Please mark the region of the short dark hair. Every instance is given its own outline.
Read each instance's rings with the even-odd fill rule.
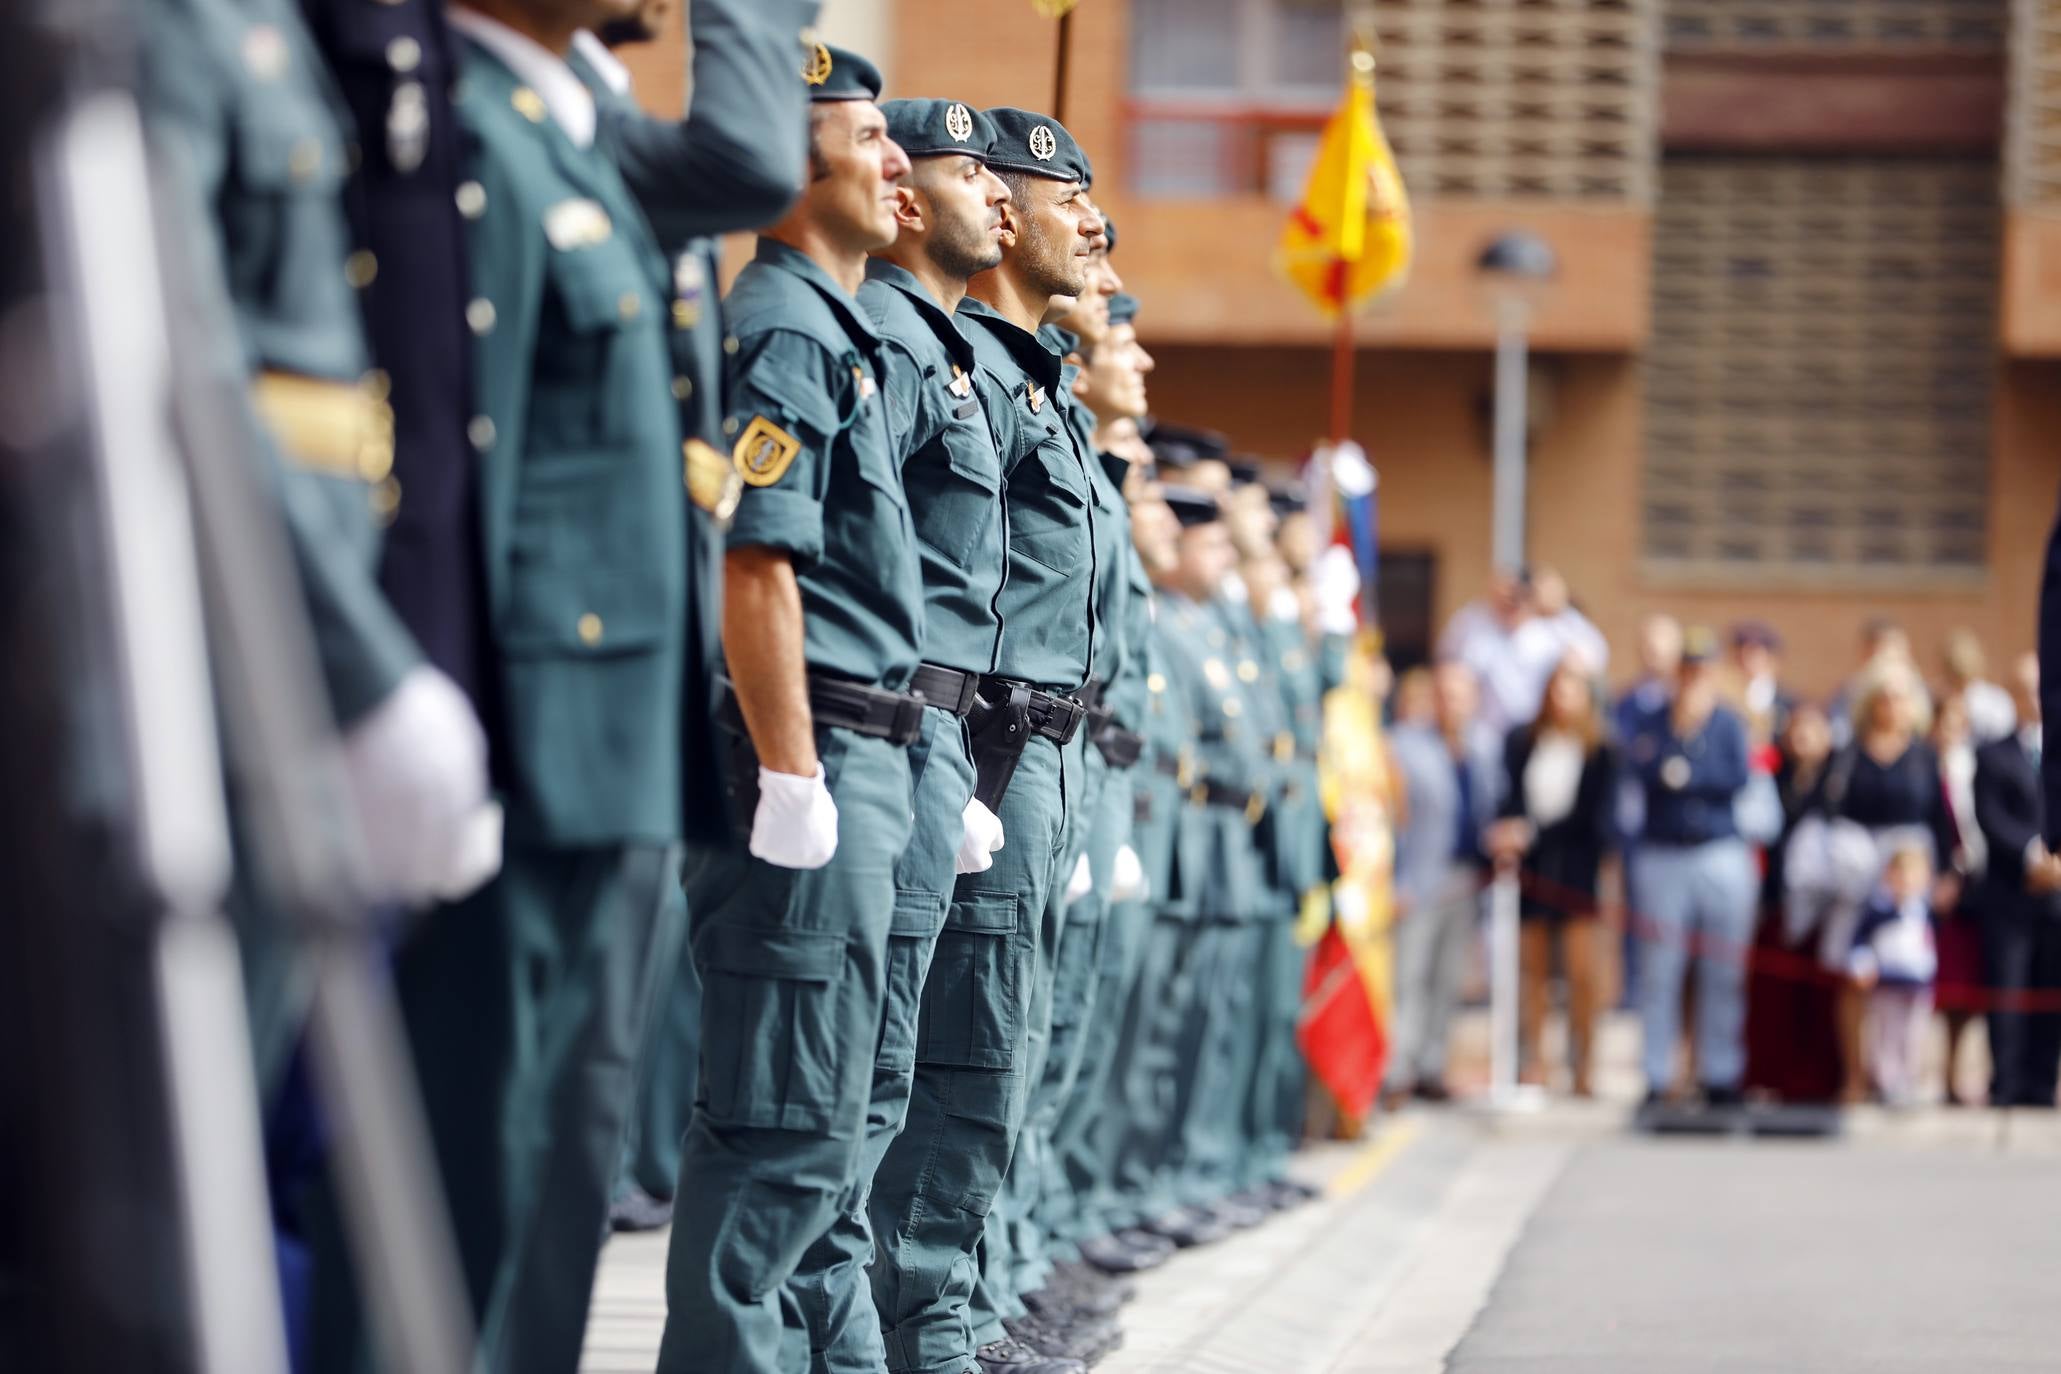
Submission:
[[[826,179],[831,174],[820,145],[820,127],[827,115],[827,111],[822,103],[812,103],[809,110],[808,151],[811,182]]]

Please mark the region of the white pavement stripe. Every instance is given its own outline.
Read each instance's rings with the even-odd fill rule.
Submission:
[[[1315,1367],[1329,1374],[1437,1374],[1482,1310],[1510,1252],[1528,1220],[1575,1151],[1571,1143],[1496,1143],[1479,1148],[1431,1221],[1413,1264],[1371,1317],[1350,1339],[1349,1347],[1331,1363]]]

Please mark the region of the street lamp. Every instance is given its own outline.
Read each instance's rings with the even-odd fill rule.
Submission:
[[[1557,258],[1551,246],[1535,234],[1521,229],[1504,232],[1486,244],[1476,259],[1477,277],[1491,299],[1496,321],[1492,547],[1497,569],[1514,573],[1525,561],[1528,323],[1536,298],[1557,273]],[[1520,892],[1514,874],[1502,873],[1490,887],[1489,954],[1491,1025],[1490,1090],[1484,1106],[1491,1112],[1533,1111],[1544,1104],[1541,1093],[1518,1085]]]
[[[1523,565],[1525,554],[1528,323],[1537,295],[1557,275],[1557,255],[1545,240],[1525,229],[1504,231],[1485,245],[1476,259],[1476,275],[1491,298],[1497,325],[1495,380],[1492,549],[1496,567],[1512,572]]]

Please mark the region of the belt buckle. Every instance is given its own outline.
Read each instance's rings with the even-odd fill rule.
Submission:
[[[1179,788],[1186,790],[1193,788],[1196,782],[1196,762],[1194,754],[1184,745],[1180,750],[1177,759],[1176,783]]]
[[[1284,731],[1276,734],[1273,743],[1273,753],[1276,761],[1285,763],[1294,760],[1296,749],[1295,737],[1292,733]]]
[[[1261,791],[1254,789],[1249,794],[1243,810],[1247,826],[1256,826],[1263,817],[1267,807],[1267,799]]]

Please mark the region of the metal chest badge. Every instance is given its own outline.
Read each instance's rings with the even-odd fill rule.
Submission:
[[[679,255],[674,264],[674,286],[673,321],[676,328],[691,329],[701,320],[707,286],[707,273],[699,251],[689,250]]]

